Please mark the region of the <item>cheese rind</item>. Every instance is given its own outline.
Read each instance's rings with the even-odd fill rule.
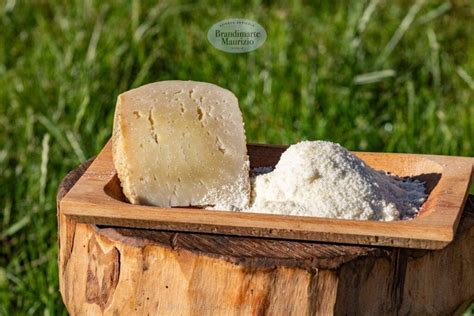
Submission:
[[[237,99],[230,91],[208,83],[188,81],[163,81],[150,84],[125,92],[118,97],[115,113],[113,135],[113,160],[125,195],[131,203],[166,207],[173,206],[216,206],[227,209],[241,209],[248,206],[250,188],[248,171],[249,165],[243,121]]]

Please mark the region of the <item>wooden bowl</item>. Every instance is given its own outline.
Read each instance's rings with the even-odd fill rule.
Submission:
[[[354,152],[357,156],[374,169],[383,170],[402,177],[411,176],[426,182],[428,197],[421,209],[418,216],[413,219],[388,222],[335,219],[301,216],[296,216],[208,210],[196,208],[164,208],[129,204],[123,194],[112,162],[111,143],[110,140],[90,167],[60,202],[60,206],[64,215],[77,222],[111,226],[145,228],[179,231],[201,232],[217,234],[249,236],[355,244],[377,245],[429,249],[441,249],[453,239],[467,195],[472,177],[474,158],[464,157],[387,153]],[[270,145],[248,145],[251,167],[275,166],[286,147]]]

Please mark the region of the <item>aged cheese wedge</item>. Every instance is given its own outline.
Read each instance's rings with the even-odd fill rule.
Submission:
[[[173,206],[211,206],[228,209],[241,209],[248,206],[250,190],[249,177],[249,164],[246,148],[246,141],[242,115],[239,108],[237,99],[232,92],[209,83],[186,81],[163,81],[146,85],[119,95],[116,107],[113,135],[113,160],[125,195],[131,203],[166,207]]]

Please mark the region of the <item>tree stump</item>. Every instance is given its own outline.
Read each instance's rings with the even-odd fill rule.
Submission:
[[[474,196],[469,196],[455,240],[448,247],[437,251],[415,250],[396,248],[368,247],[307,242],[151,230],[105,227],[78,223],[65,219],[58,206],[60,289],[64,303],[71,315],[327,315],[331,314],[394,315],[417,314],[442,315],[462,313],[474,299]],[[90,160],[66,176],[59,189],[57,202],[62,198],[92,162]]]

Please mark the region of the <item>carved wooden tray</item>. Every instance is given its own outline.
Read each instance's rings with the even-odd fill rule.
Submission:
[[[129,204],[123,194],[112,161],[110,140],[81,178],[59,203],[63,214],[78,222],[102,225],[180,231],[202,232],[216,234],[234,235],[357,244],[429,249],[441,249],[453,239],[472,179],[474,158],[446,156],[407,154],[354,152],[355,154],[373,168],[390,172],[401,177],[412,176],[426,182],[429,195],[416,218],[409,220],[386,222],[321,218],[315,217],[295,216],[208,210],[196,208],[164,208]],[[248,145],[251,167],[275,166],[286,147],[270,145]]]

